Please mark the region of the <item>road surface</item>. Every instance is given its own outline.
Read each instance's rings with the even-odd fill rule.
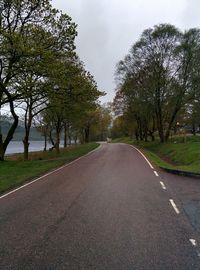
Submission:
[[[200,251],[199,246],[200,242],[199,231],[199,199],[200,181],[193,179],[170,175],[152,167],[139,152],[130,146],[122,144],[105,144],[101,145],[99,149],[71,164],[35,182],[1,198],[0,203],[0,269],[22,269],[53,270],[57,269],[82,270],[172,270],[200,269]]]

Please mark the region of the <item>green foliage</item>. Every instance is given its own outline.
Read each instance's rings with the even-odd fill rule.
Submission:
[[[90,73],[85,70],[82,64],[77,57],[73,62],[65,61],[67,62],[62,62],[56,72],[57,76],[51,79],[52,88],[53,90],[49,95],[49,104],[46,111],[44,115],[43,121],[44,125],[48,126],[50,132],[49,134],[50,140],[59,152],[59,144],[61,131],[64,129],[65,134],[68,133],[68,137],[70,137],[70,141],[73,139],[78,139],[83,142],[89,142],[89,137],[86,139],[81,137],[82,130],[88,129],[89,122],[94,122],[92,115],[94,115],[97,107],[97,99],[105,93],[98,91],[96,83]]]
[[[150,136],[154,141],[154,134],[157,130],[161,143],[168,140],[172,130],[176,128],[176,124],[181,117],[182,124],[186,124],[186,118],[192,116],[195,122],[200,120],[197,116],[199,104],[200,46],[200,29],[191,29],[184,33],[181,32],[172,25],[166,24],[162,24],[149,29],[145,30],[138,41],[132,47],[128,55],[118,64],[116,74],[118,82],[118,88],[114,103],[116,111],[121,111],[121,113],[130,115],[132,119],[135,135],[137,139],[143,140],[147,141]]]
[[[46,128],[38,128],[38,130],[45,130],[45,139],[50,126],[50,132],[56,134],[55,145],[58,152],[59,149],[60,134],[64,127],[68,126],[76,128],[78,119],[89,111],[96,109],[97,100],[103,93],[99,91],[92,75],[84,69],[84,65],[79,59],[75,51],[75,39],[77,35],[77,26],[68,15],[61,12],[53,8],[50,1],[46,0],[39,1],[15,0],[10,1],[4,0],[0,2],[0,8],[1,12],[0,17],[0,111],[2,105],[9,105],[13,119],[13,123],[3,139],[0,122],[0,160],[3,160],[6,149],[9,143],[12,139],[18,125],[18,115],[17,106],[22,106],[24,113],[24,122],[25,132],[23,141],[24,143],[24,159],[28,159],[29,135],[33,122],[40,123],[49,127]],[[41,114],[46,110],[46,114]],[[45,123],[47,119],[51,121]]]
[[[109,126],[110,128],[111,122],[111,118],[112,120],[111,113],[111,109],[106,105],[104,106],[98,106],[96,110],[96,111],[93,112],[93,122],[91,126],[90,139],[90,140],[95,141],[106,141],[109,136],[110,138]]]
[[[131,136],[130,131],[129,133],[129,128],[132,123],[131,123],[126,119],[125,115],[121,115],[123,116],[120,116],[114,119],[113,124],[111,130],[111,136],[113,139],[122,137],[123,136]]]

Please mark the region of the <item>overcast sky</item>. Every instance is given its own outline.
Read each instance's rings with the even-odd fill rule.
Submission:
[[[114,80],[114,74],[116,63],[123,58],[130,48],[132,44],[136,41],[143,30],[160,23],[171,23],[183,30],[193,27],[200,27],[200,0],[66,0],[53,0],[54,7],[58,8],[72,17],[73,21],[78,24],[78,36],[76,41],[77,51],[80,57],[84,62],[86,67],[94,76],[98,84],[99,89],[104,91],[108,94],[101,99],[102,102],[113,101],[115,85]]]

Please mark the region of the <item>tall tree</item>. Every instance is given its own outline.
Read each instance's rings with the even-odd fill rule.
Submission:
[[[152,133],[157,128],[161,142],[164,142],[168,140],[172,127],[175,125],[178,115],[186,104],[188,104],[194,97],[194,90],[197,85],[195,81],[199,75],[199,69],[200,65],[199,56],[200,49],[199,48],[199,30],[195,29],[182,33],[172,25],[166,24],[162,24],[146,30],[142,34],[138,42],[133,45],[129,53],[124,60],[119,62],[117,69],[118,89],[118,96],[123,97],[123,107],[125,111],[132,112],[136,122],[138,123],[138,132],[140,137],[147,139],[147,135]]]
[[[4,140],[2,134],[0,134],[0,160],[3,160],[6,149],[13,136],[13,135],[18,124],[18,116],[15,110],[14,102],[18,95],[18,94],[10,83],[10,82],[20,71],[21,66],[28,56],[29,52],[24,38],[26,30],[27,25],[34,23],[38,24],[44,22],[44,20],[50,13],[50,6],[48,1],[16,1],[18,0],[8,1],[5,0],[0,3],[0,72],[0,110],[2,105],[6,103],[9,104],[11,114],[13,118],[13,123],[7,134],[6,138]]]
[[[21,94],[16,90],[16,86],[13,82],[16,77],[21,75],[24,71],[26,63],[34,62],[34,68],[37,64],[40,69],[40,73],[44,76],[50,75],[48,71],[45,67],[48,66],[49,71],[54,62],[57,58],[61,59],[62,55],[68,53],[69,57],[74,49],[74,39],[76,35],[76,25],[72,22],[70,17],[64,14],[59,13],[58,11],[52,8],[48,0],[35,1],[19,0],[21,1],[15,0],[9,1],[5,0],[0,2],[0,8],[1,12],[0,17],[0,109],[3,104],[8,104],[13,118],[13,123],[4,140],[1,133],[0,135],[0,160],[3,160],[6,149],[13,136],[13,135],[18,124],[18,116],[15,109],[15,100],[19,98]]]

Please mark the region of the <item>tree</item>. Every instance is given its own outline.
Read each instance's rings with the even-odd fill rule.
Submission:
[[[18,116],[15,109],[15,101],[20,98],[22,98],[22,93],[16,90],[16,78],[19,77],[27,71],[26,63],[34,63],[34,73],[37,68],[37,73],[44,77],[49,76],[51,68],[55,62],[56,59],[61,59],[64,54],[70,57],[75,47],[74,44],[74,39],[76,35],[76,26],[68,15],[60,13],[51,7],[50,2],[46,0],[39,1],[15,0],[9,1],[5,0],[0,2],[0,8],[1,12],[0,17],[0,99],[0,107],[5,104],[9,104],[11,113],[13,118],[13,123],[5,139],[4,140],[1,133],[0,136],[0,160],[3,160],[6,149],[13,136],[13,135],[18,124]]]
[[[0,2],[0,8],[1,12],[0,17],[0,109],[3,104],[9,104],[11,114],[13,118],[13,123],[7,134],[6,138],[4,140],[1,133],[0,136],[0,160],[3,160],[6,149],[13,136],[13,135],[18,124],[18,116],[15,110],[14,102],[19,95],[10,83],[10,82],[16,75],[20,73],[20,69],[23,64],[26,60],[29,55],[30,51],[26,45],[25,38],[24,40],[27,25],[31,23],[42,24],[47,17],[51,12],[49,2],[47,1],[16,1],[18,0],[8,1],[5,0]]]
[[[129,53],[124,60],[119,62],[116,74],[118,81],[118,89],[117,96],[121,98],[124,112],[132,113],[133,117],[137,123],[137,137],[147,140],[149,134],[154,140],[154,133],[157,128],[161,143],[167,141],[171,131],[176,122],[177,117],[184,107],[194,99],[195,88],[197,88],[195,81],[199,75],[199,69],[200,65],[199,56],[200,49],[199,30],[195,29],[182,33],[172,25],[166,24],[162,24],[146,30],[142,34],[138,42],[133,45]]]
[[[21,107],[24,112],[24,122],[25,134],[23,139],[24,149],[24,160],[28,160],[29,146],[29,139],[31,127],[36,116],[46,109],[46,108],[48,104],[48,93],[49,87],[48,83],[42,80],[43,79],[38,76],[33,74],[26,74],[24,78],[20,81],[19,82],[19,92],[23,93],[22,98],[23,96]]]
[[[97,100],[103,93],[97,89],[96,83],[90,73],[85,70],[82,64],[77,57],[71,63],[66,61],[57,69],[59,73],[55,73],[57,76],[52,77],[51,82],[53,91],[50,92],[49,97],[49,104],[47,109],[45,113],[46,124],[50,127],[50,132],[49,136],[54,148],[55,148],[59,154],[60,137],[64,128],[64,138],[66,139],[67,133],[70,140],[70,142],[73,134],[75,142],[81,129],[85,131],[84,141],[88,142],[89,138],[87,134],[88,127],[86,123],[86,118],[88,121],[88,115],[93,112],[96,108],[97,104]],[[64,145],[66,146],[66,140]]]
[[[106,104],[105,104],[102,106],[97,107],[96,113],[97,115],[97,120],[94,126],[92,126],[92,129],[91,134],[92,132],[91,139],[94,141],[98,141],[98,140],[102,141],[106,141],[110,134],[110,128],[112,119],[111,112],[111,108]]]

